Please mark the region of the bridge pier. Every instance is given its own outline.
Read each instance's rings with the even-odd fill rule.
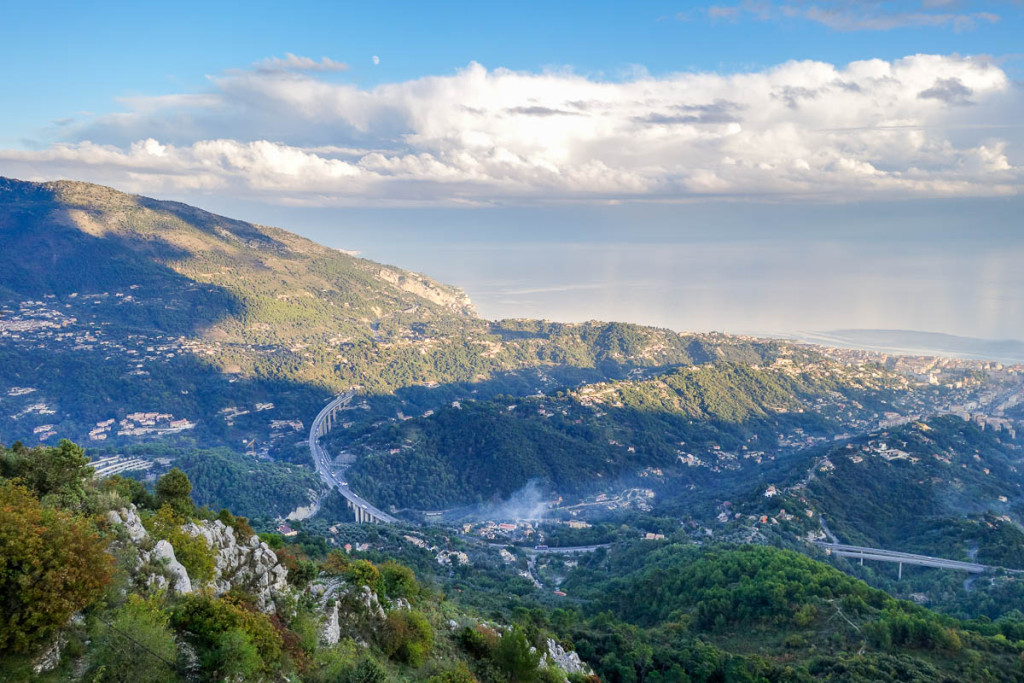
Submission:
[[[359,523],[389,524],[399,522],[396,518],[376,508],[368,502],[364,501],[328,471],[321,471],[322,468],[329,467],[327,452],[317,443],[319,439],[325,436],[337,425],[342,410],[351,400],[355,394],[355,389],[339,395],[319,412],[310,428],[309,447],[313,460],[321,476],[330,488],[337,488],[345,498],[348,506],[353,512],[354,520]]]
[[[356,523],[378,523],[381,521],[369,511],[356,504],[351,501],[347,501],[347,506],[353,511]]]
[[[901,580],[902,576],[902,569],[903,563],[899,561],[898,566],[898,580]]]

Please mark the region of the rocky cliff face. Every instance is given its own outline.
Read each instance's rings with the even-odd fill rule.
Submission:
[[[236,587],[240,587],[254,596],[258,608],[266,612],[275,612],[275,602],[287,589],[287,570],[279,562],[275,553],[256,536],[246,539],[237,538],[234,529],[219,521],[188,522],[183,528],[184,533],[197,537],[202,537],[215,553],[215,577],[208,587],[218,596]],[[194,585],[185,568],[176,558],[173,546],[166,540],[154,542],[142,524],[135,507],[108,512],[108,522],[124,528],[128,542],[137,547],[138,557],[135,569],[137,573],[147,571],[144,582],[158,588],[167,587],[180,594],[189,593],[207,586]],[[149,572],[147,567],[160,567],[162,572]]]
[[[582,661],[576,652],[566,651],[559,642],[553,639],[546,640],[547,652],[541,661],[543,666],[556,666],[568,674],[580,674],[586,676],[593,675],[593,669]]]
[[[134,570],[136,574],[145,573],[145,584],[160,589],[168,587],[180,594],[190,593],[194,589],[186,569],[176,558],[173,546],[165,540],[158,541],[154,544],[137,513],[134,504],[131,507],[108,512],[107,519],[111,524],[122,526],[126,533],[128,542],[136,548],[137,556]],[[145,571],[154,567],[160,568],[161,572]]]
[[[327,645],[334,645],[338,643],[343,632],[357,638],[357,642],[382,627],[386,619],[386,612],[377,595],[368,585],[353,586],[339,578],[314,581],[309,590],[319,604],[324,617],[321,628],[321,642]],[[409,603],[403,600],[392,606],[393,609],[409,609]]]
[[[234,529],[218,520],[213,522],[191,522],[185,525],[184,530],[191,535],[203,537],[216,552],[216,574],[211,586],[217,596],[236,586],[243,588],[257,598],[257,606],[264,612],[275,612],[274,598],[287,589],[287,570],[279,562],[275,553],[255,535],[245,541],[236,538]]]
[[[447,308],[456,313],[471,316],[475,314],[473,304],[469,298],[462,290],[455,287],[442,285],[430,279],[407,272],[394,270],[383,267],[377,272],[379,277],[389,283],[407,292]]]

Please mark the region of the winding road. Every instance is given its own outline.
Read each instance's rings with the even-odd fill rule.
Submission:
[[[354,513],[357,522],[364,522],[393,524],[402,521],[381,510],[351,490],[347,482],[339,478],[332,468],[330,456],[318,441],[333,428],[337,413],[349,404],[356,394],[356,389],[351,389],[334,398],[318,413],[311,426],[308,440],[310,452],[319,475],[330,489],[336,489],[343,496]],[[903,564],[957,570],[975,574],[998,571],[1014,573],[1024,573],[1024,571],[896,551],[842,544],[835,537],[821,517],[821,526],[831,540],[814,542],[828,554],[854,559],[880,561],[900,564],[900,576]],[[539,554],[571,554],[592,552],[608,544],[596,544],[587,546],[555,548],[540,547],[524,549],[533,557]]]
[[[308,439],[310,452],[315,466],[320,477],[327,485],[329,489],[336,489],[347,501],[349,508],[353,510],[357,522],[396,523],[399,519],[382,511],[352,491],[347,482],[338,478],[331,467],[331,459],[328,453],[319,443],[319,439],[328,433],[333,426],[333,421],[338,411],[345,407],[357,393],[354,388],[332,399],[318,414],[311,425]]]

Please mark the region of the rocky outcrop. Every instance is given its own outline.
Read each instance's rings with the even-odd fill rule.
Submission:
[[[235,587],[240,587],[254,596],[258,608],[266,612],[276,611],[275,598],[287,590],[287,570],[280,563],[275,553],[256,536],[246,539],[238,539],[233,528],[219,521],[189,522],[182,527],[183,531],[193,536],[202,537],[215,553],[215,575],[210,587],[216,596],[225,593]],[[177,560],[172,544],[165,540],[153,542],[143,525],[134,506],[109,512],[107,516],[108,521],[124,528],[129,543],[137,548],[136,573],[141,573],[145,567],[160,568],[143,577],[145,585],[161,588],[167,587],[180,594],[189,593],[204,586],[195,586],[184,566]]]
[[[126,544],[134,546],[135,556],[135,575],[142,573],[144,568],[151,568],[144,577],[144,584],[159,589],[168,588],[180,594],[193,592],[192,583],[186,569],[176,558],[173,546],[167,540],[160,540],[154,544],[138,515],[136,507],[132,506],[107,512],[107,519],[111,524],[122,528],[127,538],[114,544],[113,549],[125,549]]]
[[[275,596],[287,590],[287,570],[279,561],[272,549],[255,536],[244,540],[237,538],[234,529],[218,520],[213,522],[189,522],[182,529],[190,535],[203,537],[216,553],[216,571],[212,586],[214,593],[218,595],[225,593],[233,587],[241,587],[253,595],[260,610],[267,612],[275,612]]]
[[[443,285],[425,277],[402,271],[398,271],[382,267],[378,272],[379,277],[405,291],[464,315],[474,315],[474,308],[470,299],[461,289]]]
[[[57,634],[46,648],[45,647],[32,663],[32,672],[37,675],[49,672],[53,670],[59,665],[64,649],[68,642],[68,637],[66,632],[62,631]]]
[[[172,590],[180,594],[192,593],[192,584],[189,576],[184,566],[177,561],[172,545],[167,540],[159,540],[144,560],[160,564],[170,574]]]
[[[592,675],[594,673],[590,666],[585,663],[581,660],[576,652],[567,651],[556,640],[548,638],[546,642],[547,648],[547,652],[541,660],[541,666],[556,666],[568,674],[580,674],[586,676]]]
[[[353,586],[338,578],[318,581],[310,587],[310,591],[317,600],[324,615],[320,632],[321,643],[334,646],[340,639],[342,631],[355,637],[357,642],[365,642],[364,638],[382,627],[387,617],[385,610],[376,593],[367,585]],[[402,601],[393,605],[392,609],[406,609],[410,607],[407,601]]]
[[[321,641],[325,644],[329,646],[337,645],[340,639],[341,631],[339,617],[339,606],[337,602],[334,602],[332,608],[328,613],[321,632]]]
[[[148,533],[142,524],[141,520],[138,515],[136,507],[132,505],[128,508],[123,508],[119,510],[112,510],[107,513],[107,518],[110,523],[123,526],[132,542],[138,545],[148,537]]]

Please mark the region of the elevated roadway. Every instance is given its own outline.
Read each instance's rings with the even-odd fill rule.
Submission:
[[[956,570],[979,574],[987,572],[1004,571],[1012,573],[1021,573],[1021,571],[971,562],[967,562],[881,549],[849,545],[832,542],[819,541],[814,544],[829,554],[854,559],[879,561],[899,564],[899,575],[901,579],[903,564]]]
[[[320,477],[327,485],[329,489],[335,489],[346,499],[348,507],[353,510],[357,522],[380,523],[394,524],[401,520],[384,512],[351,490],[347,482],[337,476],[331,467],[331,459],[328,453],[319,443],[319,439],[331,431],[336,424],[339,412],[350,403],[357,392],[353,389],[334,398],[318,413],[311,426],[308,439],[310,452],[315,466]]]

